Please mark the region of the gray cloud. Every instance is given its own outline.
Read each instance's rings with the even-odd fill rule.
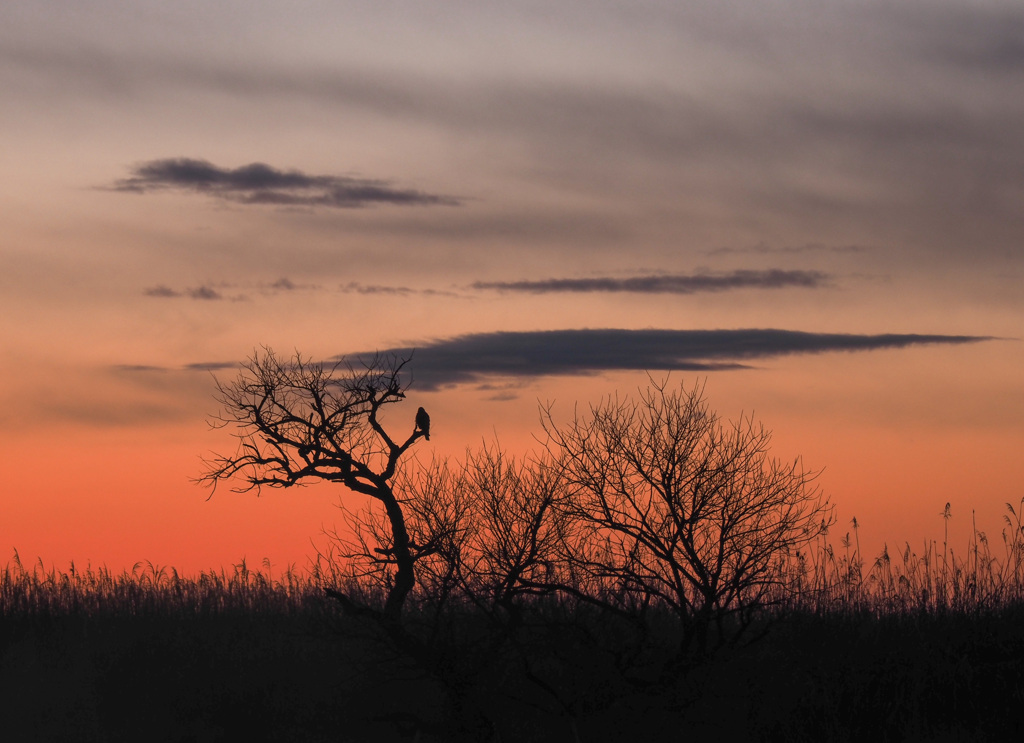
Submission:
[[[235,368],[239,366],[238,362],[197,362],[184,365],[182,369],[186,371],[214,371]]]
[[[565,330],[469,334],[410,346],[337,356],[333,359],[368,360],[382,354],[413,358],[408,368],[414,376],[416,389],[428,391],[470,383],[493,399],[509,399],[532,378],[554,375],[585,375],[613,371],[710,371],[748,369],[752,361],[788,355],[884,350],[926,345],[960,345],[996,339],[990,336],[918,334],[853,334],[817,333],[775,329],[687,330],[572,329]],[[206,372],[237,368],[240,364],[229,361],[192,362],[178,367],[142,365],[122,365],[111,368],[120,373]]]
[[[175,289],[164,284],[160,284],[155,286],[144,288],[142,294],[147,297],[172,299],[186,297],[197,300],[218,300],[245,301],[249,298],[244,294],[237,294],[227,297],[218,289],[206,284],[181,290]],[[314,284],[296,283],[286,276],[269,283],[259,283],[255,285],[255,289],[264,295],[274,295],[282,292],[286,293],[317,290],[321,288]],[[235,289],[239,287],[223,282],[217,285],[222,289]]]
[[[115,181],[114,190],[141,193],[169,189],[192,191],[238,203],[341,208],[358,208],[376,204],[411,205],[457,205],[458,201],[451,197],[429,194],[415,190],[394,188],[386,181],[362,179],[330,175],[309,175],[296,170],[283,171],[262,163],[254,163],[233,169],[218,167],[207,161],[187,158],[170,158],[148,161],[134,166],[131,177]]]
[[[194,288],[186,290],[188,295],[191,299],[209,300],[219,300],[223,299],[223,295],[210,287],[204,286]]]
[[[768,5],[753,12],[734,3],[641,4],[627,14],[613,4],[560,5],[557,56],[539,58],[531,45],[492,59],[480,50],[506,51],[505,37],[488,37],[506,24],[448,24],[441,34],[409,37],[443,51],[436,64],[418,64],[412,48],[382,46],[379,57],[351,52],[350,64],[310,63],[317,55],[254,57],[211,49],[185,55],[174,45],[122,43],[129,33],[68,43],[65,39],[19,34],[16,25],[0,49],[0,73],[24,110],[78,112],[78,105],[53,110],[51,100],[96,100],[104,111],[145,102],[174,115],[200,93],[217,116],[260,115],[289,121],[313,104],[326,121],[350,120],[400,133],[395,148],[431,163],[422,134],[439,143],[434,164],[463,169],[478,191],[495,194],[489,215],[476,210],[403,210],[401,220],[368,221],[361,229],[459,238],[473,243],[507,229],[538,242],[552,219],[511,193],[525,172],[535,193],[573,194],[557,203],[578,206],[572,220],[557,224],[563,244],[591,256],[613,230],[629,237],[639,254],[686,229],[694,246],[727,240],[851,240],[891,246],[872,260],[918,266],[921,254],[989,267],[977,257],[1018,260],[1024,224],[1019,207],[1024,159],[1024,104],[1019,89],[1024,8],[1010,3],[824,3],[819,1]],[[315,174],[283,187],[289,173],[271,169],[275,185],[260,191],[230,192],[235,200],[295,201],[313,197]],[[241,181],[261,174],[213,169]],[[123,185],[153,187],[138,173]],[[480,62],[495,65],[477,69],[461,51]],[[544,12],[545,30],[555,20]],[[190,116],[208,118],[190,106]]]
[[[684,225],[702,240],[720,233],[715,222],[750,225],[748,235],[797,233],[793,238],[876,240],[974,262],[976,254],[1016,256],[1024,228],[1019,206],[1024,145],[1020,136],[1024,114],[1018,90],[1024,9],[1001,3],[856,4],[800,2],[742,11],[733,3],[699,3],[643,5],[625,15],[611,4],[574,5],[560,12],[562,50],[551,61],[574,58],[581,69],[593,70],[564,49],[596,48],[593,76],[563,74],[561,65],[516,74],[521,65],[502,63],[500,74],[462,64],[449,67],[398,62],[375,68],[372,56],[347,64],[276,63],[243,55],[189,54],[161,45],[122,45],[124,34],[80,44],[16,34],[0,49],[0,68],[24,97],[46,90],[110,102],[150,100],[173,107],[201,92],[219,101],[246,101],[273,116],[311,103],[354,116],[441,134],[439,156],[448,157],[449,145],[485,147],[499,169],[510,151],[516,154],[513,173],[532,172],[541,185],[602,195],[582,225],[599,216],[623,231],[646,227],[645,213],[618,207],[651,204],[671,193]],[[350,193],[337,204],[316,175],[288,173],[267,167],[272,184],[258,191],[221,190],[237,200],[307,203],[320,197],[334,206],[375,203]],[[232,182],[269,176],[250,165],[233,171],[209,167]],[[485,45],[498,24],[475,27],[449,23]],[[153,180],[140,172],[121,182],[127,188],[153,187]],[[425,37],[458,55],[461,46],[446,34]],[[608,59],[622,60],[622,75],[600,75]],[[410,154],[423,155],[420,137],[405,139]],[[462,216],[434,229],[465,229]],[[359,181],[392,192],[416,194],[373,181]],[[612,45],[594,44],[593,32],[604,31]],[[208,171],[199,170],[206,190],[213,194]],[[529,234],[534,215],[515,226]],[[650,228],[668,219],[663,208]],[[410,49],[393,48],[398,59]]]
[[[179,367],[137,364],[124,364],[111,366],[111,371],[125,373],[162,373],[175,372],[216,371],[226,369],[237,368],[240,363],[231,361],[221,361],[217,362],[199,362],[189,363]]]
[[[283,277],[268,285],[268,288],[272,290],[291,291],[312,287],[308,285],[300,285],[296,284],[287,277]]]
[[[665,275],[652,275],[621,278],[605,277],[573,279],[550,279],[534,281],[494,282],[476,282],[471,285],[472,289],[540,293],[563,292],[621,292],[687,294],[702,292],[718,292],[736,289],[753,288],[783,288],[792,287],[819,288],[828,284],[830,277],[826,274],[816,271],[771,269],[773,270],[739,270],[723,274]]]
[[[210,286],[204,285],[187,289],[182,292],[162,284],[156,286],[147,288],[142,291],[145,296],[157,298],[176,298],[187,297],[198,300],[221,300],[225,298],[220,292]]]
[[[688,294],[700,292],[715,292],[746,288],[784,288],[791,287],[820,288],[829,284],[831,279],[830,275],[817,271],[772,269],[768,270],[741,270],[719,274],[671,275],[648,275],[622,278],[608,277],[573,279],[550,279],[535,281],[498,282],[478,281],[469,285],[467,289],[535,293],[568,292],[622,292]],[[420,289],[400,285],[366,284],[353,281],[339,286],[340,292],[368,295],[410,296],[414,295],[460,297],[458,292],[428,288]],[[288,291],[314,287],[295,284],[286,277],[266,286],[270,289]],[[166,297],[177,297],[183,294],[162,285],[144,291],[147,296]],[[194,298],[221,298],[215,291],[207,287],[188,290],[188,295]]]
[[[161,298],[173,298],[180,297],[181,294],[175,290],[163,284],[147,288],[142,291],[145,296]]]
[[[619,370],[669,370],[708,371],[746,368],[754,360],[793,354],[893,349],[932,344],[964,344],[993,339],[986,336],[899,334],[866,335],[817,333],[772,329],[706,330],[675,330],[581,329],[526,332],[504,332],[469,334],[413,346],[388,349],[380,353],[413,356],[411,367],[418,389],[431,390],[463,384],[490,384],[493,377],[537,377],[547,375],[577,375]],[[371,358],[373,353],[360,353],[349,358]]]
[[[433,289],[414,289],[406,286],[374,285],[363,284],[359,282],[350,282],[341,286],[339,290],[343,293],[354,293],[366,295],[380,294],[381,295],[406,296],[414,295],[427,296],[461,297],[457,292]]]
[[[933,30],[925,49],[938,61],[970,71],[987,75],[1011,74],[1024,72],[1024,16],[1019,7],[993,10],[981,14],[975,9],[957,8],[932,24]],[[943,23],[951,25],[956,24],[956,33],[943,33]],[[913,13],[919,21],[921,14]]]
[[[754,254],[761,255],[782,254],[787,255],[817,253],[842,253],[846,254],[861,253],[874,249],[870,247],[861,245],[826,245],[815,243],[810,243],[799,245],[773,246],[763,242],[755,245],[743,247],[733,247],[725,246],[713,248],[703,252],[708,255]]]
[[[381,294],[405,296],[419,292],[411,288],[402,286],[374,285],[368,285],[357,282],[350,282],[340,287],[340,291],[344,293],[373,294]]]

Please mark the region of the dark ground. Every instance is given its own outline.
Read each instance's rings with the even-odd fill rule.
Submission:
[[[370,629],[326,612],[304,616],[225,614],[202,617],[116,617],[0,618],[0,739],[7,741],[388,741],[423,740],[581,741],[718,739],[724,741],[1016,741],[1024,730],[1024,607],[974,616],[929,614],[897,617],[793,615],[776,619],[768,636],[747,647],[724,651],[693,665],[674,683],[641,685],[627,682],[614,668],[615,653],[535,632],[521,654],[493,652],[471,642],[454,646],[451,673],[464,682],[454,693],[373,635]],[[522,659],[529,658],[529,669],[550,691],[529,680]]]

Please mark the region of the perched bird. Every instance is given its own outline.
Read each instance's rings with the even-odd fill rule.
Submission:
[[[416,414],[415,422],[416,426],[423,434],[425,439],[429,441],[430,420],[429,416],[423,407],[419,407]]]

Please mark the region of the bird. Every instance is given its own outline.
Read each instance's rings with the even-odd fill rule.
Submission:
[[[415,422],[416,426],[423,434],[425,439],[429,441],[430,420],[429,416],[423,407],[419,407],[416,414]]]

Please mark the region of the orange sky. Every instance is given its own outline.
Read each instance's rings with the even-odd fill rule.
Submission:
[[[8,4],[0,10],[0,128],[6,144],[0,191],[0,509],[0,550],[63,567],[71,560],[122,568],[144,559],[190,571],[268,557],[276,565],[306,563],[321,530],[339,520],[331,487],[268,492],[261,499],[193,486],[203,453],[231,446],[224,434],[207,430],[215,381],[262,344],[320,359],[381,349],[417,348],[421,374],[402,415],[429,408],[435,433],[418,455],[458,453],[496,435],[510,450],[523,450],[538,431],[537,401],[557,400],[557,410],[646,384],[645,363],[655,375],[695,362],[705,369],[673,372],[684,383],[706,378],[708,400],[726,419],[750,410],[773,431],[779,457],[802,455],[838,507],[837,534],[856,515],[865,548],[941,537],[943,505],[952,502],[954,544],[967,544],[971,510],[995,542],[1004,505],[1024,497],[1024,342],[1024,218],[1024,100],[1020,97],[1019,3],[866,3],[842,9],[821,0],[772,3],[671,3],[447,4],[440,10],[405,3],[167,4],[102,1],[94,3]],[[763,334],[744,356],[725,332],[739,329],[800,331],[802,348]],[[659,331],[712,331],[700,353],[654,334]],[[860,350],[836,350],[837,337],[857,336]],[[916,335],[887,346],[883,334]]]

